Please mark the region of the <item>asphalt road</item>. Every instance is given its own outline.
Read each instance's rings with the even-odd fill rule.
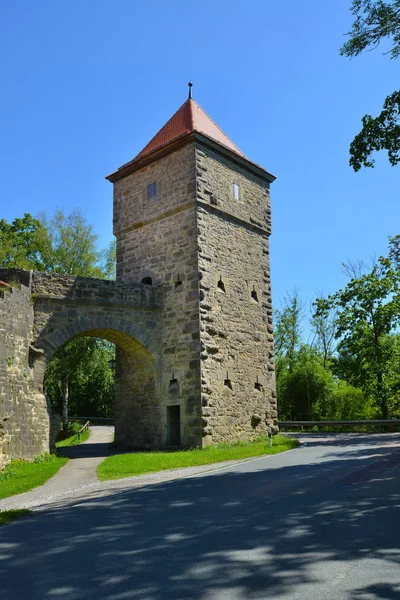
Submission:
[[[340,435],[323,438],[301,436],[307,445],[284,454],[243,463],[198,476],[140,488],[127,492],[114,492],[105,497],[77,502],[63,508],[50,509],[0,529],[0,598],[5,600],[74,599],[141,600],[237,600],[241,599],[296,600],[400,600],[400,435],[391,434],[374,436]]]

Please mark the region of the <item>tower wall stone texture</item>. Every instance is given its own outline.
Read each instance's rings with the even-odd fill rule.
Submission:
[[[161,392],[161,428],[163,446],[168,442],[167,406],[179,406],[181,415],[180,436],[182,443],[187,446],[198,446],[202,444],[202,427],[200,373],[200,331],[197,226],[195,151],[193,145],[187,145],[173,153],[114,183],[114,232],[117,242],[117,280],[140,283],[144,278],[151,277],[153,285],[163,287],[164,308],[159,325],[162,335],[161,349],[162,359]],[[148,200],[148,186],[156,182],[156,196]]]
[[[167,441],[167,411],[169,406],[179,406],[181,415],[181,443],[186,446],[203,446],[211,443],[252,439],[270,427],[277,431],[277,420],[273,352],[272,315],[268,237],[271,232],[269,181],[258,168],[246,168],[247,162],[236,163],[228,152],[218,152],[218,147],[195,140],[115,181],[114,186],[114,231],[117,241],[117,276],[118,280],[139,282],[151,276],[152,284],[163,288],[162,339],[161,425],[163,446]],[[154,183],[156,196],[149,199],[148,189]],[[239,187],[239,200],[233,197],[233,183]],[[172,380],[177,382],[172,394],[170,389]]]
[[[196,150],[197,180],[201,343],[202,411],[205,437],[204,444],[251,439],[264,432],[268,426],[277,431],[276,399],[273,356],[272,313],[268,238],[271,230],[269,182],[247,171],[211,150],[198,146]],[[234,199],[233,184],[239,185],[239,200]]]

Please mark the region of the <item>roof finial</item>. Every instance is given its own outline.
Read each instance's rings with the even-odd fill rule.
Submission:
[[[191,99],[192,99],[192,88],[193,84],[190,80],[188,84],[189,88],[189,94],[188,98]]]

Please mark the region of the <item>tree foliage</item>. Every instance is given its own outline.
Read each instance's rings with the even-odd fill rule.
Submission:
[[[400,0],[352,0],[351,11],[355,18],[349,35],[349,39],[341,48],[341,55],[349,57],[356,57],[364,50],[369,48],[374,49],[384,40],[389,41],[390,47],[387,53],[395,60],[400,54]],[[387,150],[390,164],[394,166],[400,161],[400,91],[395,91],[386,97],[381,113],[376,117],[367,114],[362,119],[362,129],[355,137],[350,146],[350,164],[356,172],[362,167],[373,167],[375,161],[370,157],[374,151]]]
[[[43,213],[36,218],[27,213],[21,218],[16,218],[12,223],[8,223],[3,218],[0,222],[0,268],[20,268],[78,276],[105,278],[113,278],[115,271],[115,242],[111,243],[107,249],[97,250],[97,236],[78,208],[68,215],[58,208],[50,218]]]
[[[46,248],[48,244],[48,232],[39,219],[33,217],[26,212],[22,218],[16,218],[12,223],[8,223],[5,219],[0,219],[0,268],[11,268],[13,267],[25,269],[40,270],[47,270],[47,266],[43,255],[46,254]]]
[[[336,373],[352,384],[362,388],[367,398],[374,398],[383,418],[388,418],[390,401],[398,386],[397,382],[399,339],[396,331],[400,321],[400,271],[390,258],[381,257],[368,273],[358,278],[351,279],[347,286],[326,299],[316,299],[316,316],[322,314],[327,310],[334,308],[337,312],[335,337],[339,339],[338,354],[335,367]]]
[[[54,408],[62,414],[63,427],[67,430],[69,413],[79,416],[96,416],[109,417],[114,415],[114,374],[108,363],[114,356],[114,346],[105,340],[91,337],[79,337],[71,340],[62,346],[56,353],[50,362],[46,371],[45,380],[45,388]]]
[[[295,289],[292,293],[285,296],[282,303],[282,308],[275,311],[275,334],[274,336],[275,354],[277,358],[284,358],[288,360],[292,359],[301,342],[302,329],[301,326],[304,315],[304,304],[300,298],[298,291]]]
[[[104,274],[100,266],[101,254],[96,248],[96,244],[98,236],[94,233],[91,225],[87,223],[80,210],[76,209],[70,214],[66,216],[62,210],[57,209],[51,218],[47,218],[45,214],[41,214],[41,221],[48,234],[48,243],[44,250],[44,257],[47,264],[46,270],[69,275],[103,278]]]
[[[349,419],[394,418],[400,415],[400,236],[390,237],[388,255],[372,261],[370,266],[361,261],[345,264],[345,273],[351,278],[346,287],[327,297],[320,295],[313,304],[314,310],[310,323],[312,335],[308,344],[303,338],[304,303],[297,292],[285,298],[282,309],[275,312],[275,327],[277,343],[276,366],[278,409],[280,420],[344,420]]]

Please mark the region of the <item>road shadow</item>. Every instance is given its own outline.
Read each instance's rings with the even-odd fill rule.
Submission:
[[[65,456],[71,459],[84,458],[102,457],[106,457],[110,455],[114,452],[112,445],[109,443],[91,443],[90,442],[83,444],[79,444],[75,446],[64,447],[58,449],[58,454]]]
[[[390,449],[382,447],[372,459],[361,452],[340,459],[334,456],[320,464],[296,464],[274,469],[261,468],[261,463],[253,462],[254,472],[219,471],[211,475],[190,478],[72,503],[66,508],[51,511],[5,528],[0,533],[0,588],[6,600],[58,598],[73,600],[84,598],[155,600],[202,600],[214,598],[278,599],[345,598],[351,600],[388,599],[400,598],[398,511],[400,497],[399,470],[379,472],[376,466],[389,456]],[[369,567],[344,596],[327,596],[320,593],[335,577],[339,579],[360,568],[366,561]],[[353,482],[350,476],[373,466],[372,477]],[[371,566],[379,565],[378,571]]]
[[[66,456],[71,459],[84,458],[106,457],[116,452],[115,444],[111,442],[114,434],[113,429],[108,426],[91,426],[89,440],[83,443],[72,446],[61,447],[57,451],[59,455]]]

